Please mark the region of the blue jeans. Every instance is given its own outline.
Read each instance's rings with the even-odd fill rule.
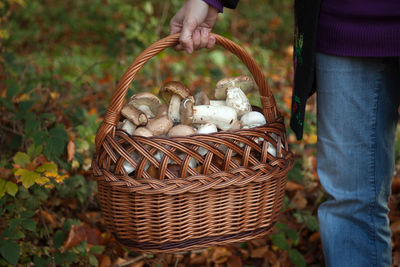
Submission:
[[[318,54],[316,66],[317,74],[317,120],[318,138],[317,169],[319,178],[328,198],[319,208],[318,213],[322,244],[325,256],[326,266],[345,267],[390,266],[392,257],[391,244],[391,234],[389,225],[387,204],[391,193],[391,187],[394,165],[394,141],[400,97],[400,58],[343,57]]]

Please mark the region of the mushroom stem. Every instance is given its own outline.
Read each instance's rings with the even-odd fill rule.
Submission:
[[[227,105],[225,100],[210,100],[210,103],[208,103],[212,106],[225,106]]]
[[[147,118],[145,114],[144,113],[133,106],[129,104],[125,106],[124,106],[121,111],[122,116],[123,116],[126,118],[135,125],[137,126],[141,125],[145,125],[147,122]]]
[[[237,115],[236,111],[232,108],[227,106],[221,106],[217,107],[208,105],[200,105],[198,106],[193,106],[193,123],[197,123],[201,124],[210,123],[214,124],[220,129],[224,131],[229,129],[236,123],[237,119]]]
[[[171,120],[175,123],[180,122],[180,116],[179,111],[180,103],[182,98],[178,95],[172,95],[169,106],[168,111],[168,115]]]

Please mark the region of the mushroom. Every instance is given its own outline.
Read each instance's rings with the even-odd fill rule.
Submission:
[[[226,101],[224,100],[210,100],[210,103],[208,103],[212,106],[226,106]]]
[[[122,116],[129,120],[132,123],[137,126],[141,125],[145,125],[147,122],[147,116],[143,112],[136,108],[130,103],[129,103],[122,108],[121,112]]]
[[[139,110],[146,114],[147,118],[153,118],[156,116],[158,107],[162,104],[159,98],[155,95],[151,93],[147,92],[141,92],[143,93],[136,94],[131,97],[128,102],[128,104],[130,104],[137,108]]]
[[[144,137],[148,137],[152,136],[152,134],[147,128],[143,127],[138,127],[133,133],[133,135],[143,136]],[[128,174],[129,174],[136,170],[135,169],[128,161],[124,161],[123,166],[123,167],[127,173]],[[139,162],[140,161],[142,157],[138,156],[134,151],[131,155],[133,159],[137,162]],[[149,162],[147,162],[144,169],[146,172],[149,167]]]
[[[183,84],[181,82],[175,81],[171,81],[164,84],[163,85],[160,90],[159,94],[161,98],[165,101],[165,103],[169,105],[168,111],[168,115],[170,118],[174,123],[179,122],[180,122],[180,116],[179,109],[181,100],[184,98],[190,97],[190,98],[194,103],[194,100],[192,96],[190,96],[190,92],[188,88]]]
[[[160,116],[162,117],[158,117],[149,120],[146,126],[147,129],[151,131],[154,136],[156,136],[161,135],[166,133],[172,128],[173,124],[172,120],[167,116]]]
[[[251,107],[250,103],[248,99],[242,90],[238,87],[234,87],[232,88],[228,88],[226,91],[226,105],[232,107],[236,110],[238,117],[240,117],[244,114],[252,110]]]
[[[256,85],[254,81],[251,77],[243,75],[238,76],[233,78],[231,77],[224,78],[217,82],[215,90],[215,99],[225,99],[226,94],[226,90],[229,88],[236,87],[240,88],[245,94],[249,93],[254,88],[256,88]]]
[[[171,128],[168,134],[169,137],[176,136],[186,136],[197,133],[196,132],[196,131],[193,127],[186,125],[181,124]],[[190,158],[189,161],[189,167],[194,168],[197,166],[198,162],[194,158]],[[179,153],[178,155],[179,159],[180,157],[183,161],[186,156],[186,154],[184,153]]]
[[[153,136],[153,134],[150,130],[145,127],[138,127],[133,133],[133,135],[136,135],[145,137],[149,137]]]
[[[259,112],[255,111],[252,111],[245,114],[241,117],[240,122],[241,126],[245,129],[260,126],[266,124],[266,120],[263,114]]]
[[[218,131],[218,130],[215,124],[207,123],[200,126],[197,131],[197,134],[208,134],[213,133]],[[197,151],[202,157],[208,153],[208,150],[202,147],[199,147]]]
[[[192,127],[187,125],[181,124],[180,124],[173,127],[169,130],[167,135],[168,137],[179,136],[186,136],[191,135],[196,133],[196,130]]]
[[[201,92],[196,93],[194,97],[195,103],[195,105],[208,105],[210,104],[210,100],[208,96],[206,95],[204,91],[199,91]]]
[[[157,117],[166,116],[168,115],[168,105],[164,104],[160,105],[157,111]]]
[[[216,125],[211,123],[205,123],[207,124],[202,124],[198,127],[197,134],[208,134],[213,133],[218,131]]]
[[[224,131],[230,129],[234,125],[237,120],[237,114],[235,110],[231,107],[225,106],[221,106],[217,107],[208,105],[202,105],[194,106],[192,101],[188,98],[185,98],[182,102],[180,108],[180,112],[182,119],[182,123],[188,125],[193,124],[191,123],[198,124],[211,123],[216,125],[220,129]]]
[[[135,125],[127,119],[125,119],[125,121],[124,119],[120,128],[122,130],[128,134],[129,135],[133,135],[134,131],[135,131],[137,126]]]

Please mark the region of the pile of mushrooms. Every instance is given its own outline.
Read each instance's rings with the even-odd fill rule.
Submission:
[[[159,91],[159,97],[151,93],[146,92],[133,95],[122,109],[121,112],[123,119],[117,127],[131,136],[133,135],[146,137],[157,136],[186,136],[196,134],[210,134],[219,131],[232,131],[240,129],[246,129],[263,125],[266,123],[264,115],[258,111],[253,111],[249,101],[246,95],[257,87],[252,78],[243,75],[233,78],[225,78],[219,81],[216,85],[214,99],[209,99],[207,95],[202,91],[193,96],[190,94],[190,90],[183,84],[177,81],[172,81],[164,83]],[[122,166],[128,174],[135,170],[131,164],[125,161]],[[271,155],[276,156],[276,150],[270,142],[268,145],[268,151]],[[189,167],[194,168],[198,165],[197,161],[191,158],[189,162]],[[209,152],[204,148],[200,147],[197,152],[203,156]],[[154,155],[157,160],[161,161],[163,157],[163,152],[158,152]],[[132,155],[135,160],[140,160],[140,156]],[[184,155],[177,155],[182,159],[186,156]],[[224,152],[224,148],[220,145],[220,149]],[[147,171],[149,163],[144,168]],[[256,142],[260,142],[264,140],[256,140]]]

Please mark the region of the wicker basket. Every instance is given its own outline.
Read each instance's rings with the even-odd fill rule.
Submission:
[[[233,132],[222,132],[206,135],[194,135],[186,137],[131,137],[116,128],[127,91],[136,74],[148,60],[165,49],[177,44],[179,36],[175,34],[160,40],[150,46],[139,55],[130,66],[120,80],[96,137],[96,151],[92,165],[98,184],[98,196],[106,225],[120,243],[133,250],[150,253],[184,251],[235,242],[241,242],[263,236],[270,232],[278,217],[283,200],[287,174],[293,163],[293,158],[288,149],[283,119],[277,109],[275,101],[265,78],[257,64],[240,46],[225,38],[214,34],[217,43],[240,58],[252,74],[259,88],[262,105],[267,124],[256,128],[238,130]],[[134,175],[127,175],[123,167],[124,160],[136,168]],[[144,169],[150,164],[157,168],[159,176],[154,178]],[[194,169],[188,166],[191,157],[198,161],[202,167]],[[173,160],[180,169],[172,171],[167,163]],[[271,144],[276,148],[276,157],[266,151]],[[209,151],[203,157],[197,152],[200,147]],[[154,157],[157,152],[162,152],[165,156],[159,161]],[[142,156],[138,160],[130,156],[133,152]],[[234,160],[234,153],[240,156],[241,160]]]

